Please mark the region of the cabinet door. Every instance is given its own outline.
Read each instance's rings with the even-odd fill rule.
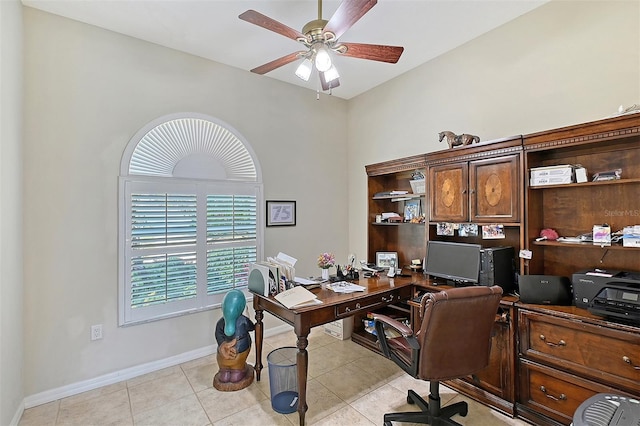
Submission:
[[[517,222],[519,218],[519,155],[512,155],[498,158],[473,161],[469,163],[470,193],[470,221],[475,222]]]
[[[430,221],[439,221],[462,222],[468,221],[468,167],[466,162],[437,166],[429,167],[429,191],[431,203],[430,204]]]

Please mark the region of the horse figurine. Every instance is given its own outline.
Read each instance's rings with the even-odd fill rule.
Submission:
[[[456,135],[452,132],[448,131],[443,131],[439,133],[439,140],[440,142],[446,137],[450,149],[456,146],[465,145],[469,145],[473,143],[479,143],[480,141],[479,137],[472,135],[468,134]]]

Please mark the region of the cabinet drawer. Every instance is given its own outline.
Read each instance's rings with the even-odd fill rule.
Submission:
[[[565,373],[561,371],[529,362],[522,359],[519,367],[520,379],[520,386],[519,403],[534,411],[542,414],[563,424],[569,425],[572,421],[574,412],[583,401],[598,393],[608,393],[621,394],[631,397],[632,395],[622,393],[618,390]]]
[[[521,310],[519,314],[520,328],[520,353],[526,358],[554,366],[566,371],[570,371],[610,385],[623,388],[636,394],[640,393],[640,334],[610,329],[580,322]]]
[[[374,295],[367,298],[351,302],[345,302],[335,307],[335,314],[337,318],[348,317],[360,312],[367,312],[393,303],[397,303],[404,299],[408,298],[410,294],[410,287],[408,286],[389,293]]]

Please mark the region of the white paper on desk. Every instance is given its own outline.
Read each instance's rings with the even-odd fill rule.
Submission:
[[[327,287],[337,293],[350,293],[364,291],[365,287],[352,283],[344,281],[336,282],[327,285]]]
[[[316,295],[302,286],[296,286],[274,296],[279,302],[289,309],[318,304],[322,304],[322,301],[318,299]]]
[[[276,257],[276,259],[286,262],[292,266],[295,266],[297,259],[290,256],[281,252],[280,251]]]
[[[302,285],[306,285],[317,284],[318,282],[318,281],[307,279],[299,277],[295,277],[294,280],[295,282],[300,284]]]

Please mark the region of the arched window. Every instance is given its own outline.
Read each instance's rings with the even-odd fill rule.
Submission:
[[[159,319],[218,306],[227,291],[234,288],[246,290],[249,264],[263,257],[262,182],[259,164],[249,144],[231,127],[211,117],[197,114],[176,114],[157,119],[140,130],[127,145],[121,162],[120,179],[119,235],[120,239],[119,268],[119,324],[123,325]]]

